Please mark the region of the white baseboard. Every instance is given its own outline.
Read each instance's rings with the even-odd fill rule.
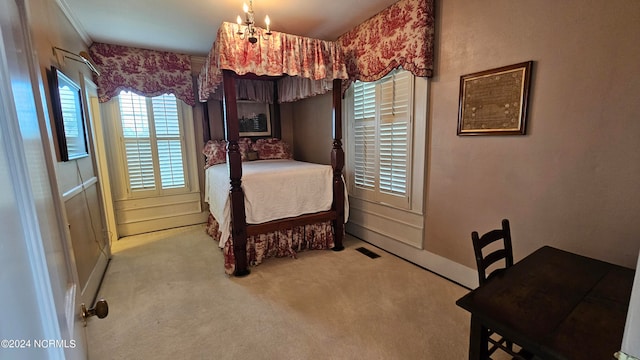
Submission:
[[[170,217],[163,217],[155,219],[151,219],[122,224],[118,224],[118,235],[121,237],[174,228],[205,223],[207,222],[208,212],[201,212],[190,214],[177,215]]]
[[[470,268],[428,251],[413,247],[357,225],[358,224],[347,223],[347,232],[369,243],[437,274],[470,289],[475,289],[478,285],[477,271]]]

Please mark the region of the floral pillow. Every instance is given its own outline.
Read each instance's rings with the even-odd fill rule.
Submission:
[[[202,151],[206,158],[205,163],[205,169],[213,165],[224,163],[226,163],[227,143],[225,140],[209,140],[205,145]],[[254,145],[250,138],[239,138],[238,143],[242,161],[249,161],[249,153],[254,152]]]
[[[254,146],[255,150],[258,152],[258,156],[260,160],[269,159],[291,159],[293,158],[291,150],[289,145],[285,142],[279,139],[275,138],[271,138],[267,139],[261,139],[257,140]]]
[[[205,156],[205,169],[213,165],[224,163],[226,162],[226,140],[209,140],[205,145],[202,152]]]
[[[248,154],[251,152],[255,151],[254,146],[251,139],[249,138],[239,138],[238,142],[239,150],[239,151],[241,155],[241,160],[244,161],[248,161]],[[225,142],[225,146],[229,144]],[[225,151],[225,157],[226,155],[226,149]]]

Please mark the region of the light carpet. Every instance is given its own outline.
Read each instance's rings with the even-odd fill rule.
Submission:
[[[204,233],[204,226],[199,225],[124,238],[112,244],[112,259],[98,295],[109,302],[109,316],[104,319],[91,318],[87,327],[90,360],[109,359],[468,359],[469,314],[454,304],[456,300],[467,293],[467,289],[350,236],[345,237],[345,251],[308,251],[299,253],[296,259],[288,258],[268,259],[262,264],[251,269],[251,274],[243,278],[230,277],[224,274],[222,253],[215,242]],[[373,260],[354,249],[364,247],[382,256]]]

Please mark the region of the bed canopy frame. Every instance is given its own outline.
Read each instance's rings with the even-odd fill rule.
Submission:
[[[273,31],[268,38],[262,37],[262,29],[257,28],[259,41],[254,45],[237,36],[236,24],[223,23],[218,32],[217,38],[199,77],[200,101],[206,101],[222,83],[223,97],[223,119],[225,126],[227,145],[227,154],[230,178],[231,232],[235,262],[234,276],[249,275],[247,256],[247,240],[249,236],[285,229],[328,221],[332,222],[334,233],[334,251],[340,251],[344,249],[343,243],[345,215],[345,195],[342,175],[345,161],[342,143],[342,80],[347,78],[346,68],[336,43],[292,35]],[[242,162],[239,143],[239,125],[237,107],[236,80],[243,79],[274,81],[274,77],[297,76],[300,81],[323,82],[331,81],[334,88],[332,113],[333,127],[333,138],[331,150],[331,164],[333,172],[333,202],[330,210],[257,224],[246,223],[244,196],[242,185]]]
[[[343,250],[342,239],[344,232],[344,184],[342,178],[344,163],[344,152],[342,146],[342,93],[349,81],[377,81],[399,66],[419,77],[429,77],[433,76],[435,20],[433,0],[400,0],[341,36],[334,42],[320,40],[276,32],[264,37],[264,30],[256,27],[258,42],[254,44],[237,36],[238,24],[223,23],[198,79],[200,101],[207,101],[220,84],[224,84],[224,117],[228,147],[228,157],[231,187],[233,251],[235,255],[236,276],[248,275],[246,248],[247,236],[284,228],[331,220],[334,228],[335,242],[334,250]],[[238,143],[239,137],[235,82],[248,74],[260,76],[284,77],[278,81],[279,102],[291,101],[323,93],[333,88],[333,139],[331,151],[331,160],[333,171],[333,204],[330,211],[254,225],[246,224],[243,191],[241,185],[242,171],[241,156]],[[295,89],[289,92],[282,91],[285,86]]]

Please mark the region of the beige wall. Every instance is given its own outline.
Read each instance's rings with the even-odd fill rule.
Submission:
[[[43,80],[46,86],[47,79],[45,71],[54,66],[59,68],[79,85],[81,73],[91,79],[91,72],[85,65],[74,60],[66,59],[65,64],[58,64],[56,57],[53,52],[53,47],[58,47],[76,53],[86,49],[85,44],[69,22],[54,0],[35,0],[30,2],[30,13],[33,42],[35,46],[41,68]],[[59,153],[56,173],[62,193],[79,184],[81,174],[84,179],[94,176],[92,162],[90,157],[83,158],[76,161],[59,162]],[[55,138],[55,130],[48,87],[43,91],[46,95],[53,135]],[[57,147],[57,141],[53,139],[53,144]],[[76,171],[79,166],[80,172]]]
[[[293,141],[294,155],[297,160],[307,161],[322,164],[331,164],[332,135],[332,107],[333,101],[331,92],[330,93],[309,98],[303,101],[295,102],[291,104],[292,108],[291,122],[294,136]]]
[[[92,149],[88,149],[91,156],[66,162],[59,162],[59,156],[55,161],[56,167],[55,171],[59,192],[64,202],[64,216],[68,224],[70,237],[80,282],[80,288],[84,289],[101,254],[98,242],[103,244],[107,242],[107,233],[102,210],[103,208],[98,189],[99,183],[95,181],[96,174],[94,170]],[[53,46],[77,53],[88,48],[67,19],[54,0],[31,0],[29,10],[32,39],[40,66],[41,74],[45,87],[43,92],[46,98],[44,110],[48,115],[50,124],[49,137],[55,154],[57,150],[57,142],[55,138],[55,129],[46,72],[52,65],[59,68],[79,85],[82,83],[81,78],[85,76],[91,80],[91,72],[85,65],[76,61],[67,59],[64,64],[59,64],[53,52]],[[83,189],[83,182],[90,185]],[[102,274],[96,274],[97,281]]]
[[[640,29],[640,2],[634,0],[594,1],[575,0],[569,1],[441,1],[436,2],[437,16],[436,67],[431,89],[429,185],[427,193],[426,250],[474,268],[469,232],[475,230],[484,231],[499,225],[500,218],[507,217],[511,220],[515,254],[518,259],[545,244],[633,267],[640,247],[640,190],[640,125],[639,78],[640,47],[635,46]],[[456,129],[460,75],[529,60],[534,61],[527,136],[491,137],[457,137]]]
[[[292,146],[294,145],[293,113],[294,105],[293,103],[284,103],[279,105],[280,109],[281,131],[281,138],[286,142]],[[294,151],[295,156],[295,148]]]
[[[545,244],[634,268],[640,244],[640,120],[640,78],[639,74],[640,48],[636,45],[640,27],[640,2],[635,0],[595,1],[522,1],[494,0],[479,2],[471,0],[450,1],[436,0],[436,64],[429,94],[425,250],[475,270],[470,234],[474,229],[483,232],[499,226],[501,218],[509,218],[512,224],[515,258],[519,259]],[[460,75],[466,74],[530,60],[534,61],[527,136],[497,136],[461,137],[456,135]],[[315,131],[309,131],[310,125],[294,123],[296,151],[304,154],[329,150],[329,146],[317,140],[331,131],[328,119],[313,125]],[[331,110],[331,101],[309,99],[296,105],[296,121],[307,115],[317,117],[319,105],[328,118]]]

